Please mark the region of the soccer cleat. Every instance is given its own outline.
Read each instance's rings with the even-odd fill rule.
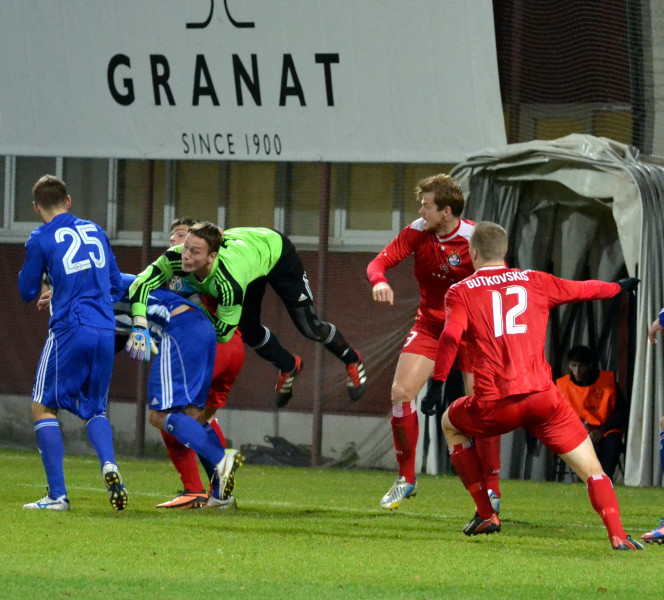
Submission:
[[[189,490],[185,489],[172,500],[156,505],[156,508],[165,508],[188,509],[201,508],[206,505],[208,498],[208,494],[204,491],[196,493]]]
[[[501,499],[493,490],[489,489],[488,494],[491,505],[495,513],[499,515],[500,511],[500,507]]]
[[[395,482],[387,493],[383,497],[380,502],[381,508],[389,510],[396,509],[400,506],[405,499],[413,497],[416,495],[419,489],[416,478],[415,483],[408,483],[404,476],[398,476]]]
[[[29,509],[64,511],[70,511],[70,503],[66,495],[62,495],[56,499],[52,499],[48,494],[39,500],[31,503],[25,504],[22,508]]]
[[[614,550],[643,550],[644,546],[638,542],[632,539],[628,534],[624,540],[617,536],[611,537],[611,543]]]
[[[347,376],[347,381],[348,393],[352,401],[358,401],[362,396],[365,390],[366,376],[364,365],[360,353],[355,351],[359,360],[346,366]]]
[[[232,496],[235,485],[235,473],[238,467],[242,466],[244,459],[242,455],[237,450],[231,449],[227,449],[223,458],[215,467],[215,477],[217,481],[213,482],[213,488],[217,485],[220,492],[220,498],[215,499],[226,500]]]
[[[501,529],[501,524],[498,516],[495,512],[487,519],[480,518],[476,512],[474,516],[463,528],[463,533],[468,536],[482,534],[491,534],[495,532],[499,532]]]
[[[210,496],[207,501],[206,508],[214,508],[220,510],[237,510],[237,503],[236,499],[234,495],[230,495],[227,499],[222,500],[214,497],[215,496]]]
[[[651,531],[645,533],[640,537],[643,541],[649,544],[655,543],[660,544],[664,543],[664,518],[660,518],[660,523],[658,527]]]
[[[292,389],[294,381],[297,376],[301,371],[303,367],[303,362],[300,357],[295,355],[295,368],[291,371],[287,372],[279,371],[278,380],[274,390],[277,392],[275,400],[278,408],[284,407],[289,402],[292,397]]]
[[[128,495],[119,472],[117,465],[109,462],[103,465],[102,473],[107,487],[109,500],[113,508],[118,511],[124,510],[128,502]]]

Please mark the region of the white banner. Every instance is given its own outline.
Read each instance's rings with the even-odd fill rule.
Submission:
[[[458,162],[484,147],[501,147],[506,143],[499,87],[491,0],[136,0],[27,0],[0,2],[0,155],[183,159],[376,162]]]

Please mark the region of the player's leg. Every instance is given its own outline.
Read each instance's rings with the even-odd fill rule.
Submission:
[[[213,434],[218,437],[223,447],[227,449],[227,442],[216,416],[217,409],[224,407],[231,389],[244,363],[245,355],[241,334],[237,331],[226,343],[216,345],[215,360],[211,384],[201,422],[204,426],[208,435]],[[215,497],[219,496],[219,490],[215,488],[219,481],[215,476],[215,466],[203,457],[199,457],[208,477],[210,494]],[[234,489],[234,479],[229,482],[230,489]]]
[[[387,509],[397,509],[406,498],[414,496],[417,492],[416,463],[416,451],[419,434],[419,426],[416,397],[433,372],[434,361],[424,355],[411,352],[402,352],[399,356],[391,390],[392,412],[391,423],[395,452],[399,470],[397,480],[380,501],[381,507]]]
[[[453,465],[462,482],[475,502],[476,510],[475,516],[464,526],[463,531],[466,535],[489,534],[500,531],[501,525],[491,503],[485,486],[483,469],[479,456],[469,436],[464,433],[453,424],[450,418],[450,413],[461,422],[468,415],[469,397],[465,397],[455,401],[445,412],[442,419],[442,427]]]
[[[341,333],[333,324],[320,320],[313,307],[313,295],[301,260],[291,241],[284,236],[282,256],[266,278],[286,307],[293,322],[301,334],[308,339],[322,344],[329,351],[346,365],[348,395],[352,400],[357,401],[362,397],[366,383],[365,367],[359,353],[348,344]]]
[[[180,478],[184,489],[173,499],[156,505],[156,508],[198,508],[206,504],[208,495],[201,480],[195,451],[181,444],[176,437],[165,431],[160,430],[168,455]]]
[[[591,504],[602,520],[606,529],[613,548],[617,550],[633,550],[642,549],[641,545],[628,536],[623,527],[617,498],[611,480],[603,471],[595,453],[591,439],[587,437],[581,444],[569,452],[559,455],[587,485],[588,493]]]
[[[334,324],[320,320],[314,310],[313,303],[309,300],[304,300],[295,305],[289,304],[285,301],[290,317],[300,333],[306,338],[321,344],[330,352],[345,364],[346,368],[347,391],[351,400],[356,401],[362,397],[366,384],[366,374],[364,364],[360,353],[349,345],[341,333]]]
[[[548,390],[530,395],[528,399],[531,420],[525,428],[542,441],[545,446],[558,455],[568,464],[581,480],[586,482],[589,497],[591,504],[602,520],[613,548],[617,550],[635,550],[644,548],[640,544],[627,535],[622,524],[618,501],[611,480],[603,471],[591,441],[580,419],[570,406],[562,397],[553,384]]]
[[[33,406],[34,429],[43,466],[46,474],[48,489],[46,496],[34,502],[25,504],[24,508],[33,509],[70,510],[70,505],[65,484],[63,465],[64,453],[64,445],[57,417],[57,410],[49,408],[35,402]]]
[[[86,434],[98,457],[110,504],[116,510],[124,510],[128,502],[128,494],[116,463],[111,425],[106,416],[107,399],[113,368],[115,352],[115,334],[113,330],[85,327],[78,336],[79,364],[79,372],[84,372],[83,365],[87,366],[88,376],[81,386],[78,396],[79,400],[77,410],[78,416],[86,421]]]
[[[501,436],[494,436],[486,438],[475,438],[475,446],[481,462],[484,474],[485,484],[494,512],[500,513],[501,494],[500,487],[501,445]],[[462,372],[463,381],[466,395],[471,396],[474,392],[474,377],[470,370],[469,365],[464,362],[466,357],[460,352],[457,362],[459,368],[466,368]]]
[[[50,330],[39,361],[33,391],[33,404],[32,408],[35,434],[49,489],[45,497],[23,506],[29,509],[68,510],[70,506],[66,491],[63,462],[64,458],[64,445],[61,430],[57,419],[58,405],[57,400],[58,360],[64,358],[59,351],[64,342]]]
[[[646,543],[656,543],[660,544],[664,543],[664,518],[660,518],[659,526],[651,531],[644,533],[641,537]],[[660,448],[659,452],[660,456],[660,465],[664,476],[664,417],[663,415],[660,425],[661,429],[660,434]]]
[[[245,292],[241,316],[238,328],[245,343],[255,351],[260,357],[276,366],[279,371],[278,378],[275,388],[276,394],[275,401],[278,407],[284,407],[292,397],[292,388],[295,379],[303,367],[303,363],[300,357],[292,354],[282,346],[274,333],[261,324],[261,306],[267,282],[267,278],[259,278],[249,284]]]

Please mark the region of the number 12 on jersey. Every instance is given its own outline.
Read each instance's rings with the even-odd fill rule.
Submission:
[[[504,334],[517,334],[526,333],[527,329],[527,324],[517,324],[517,317],[524,313],[527,307],[527,292],[525,288],[521,286],[509,286],[500,290],[491,290],[493,315],[494,334],[495,338],[500,337]],[[516,295],[516,304],[506,311],[504,306],[507,300],[507,296],[511,296]]]

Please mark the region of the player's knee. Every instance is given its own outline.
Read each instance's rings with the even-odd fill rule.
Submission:
[[[240,327],[240,331],[242,335],[242,339],[245,344],[251,348],[256,349],[261,347],[266,344],[270,337],[270,331],[266,328],[261,326],[257,327],[242,325]]]
[[[313,311],[310,306],[306,306],[298,307],[290,311],[292,319],[297,328],[303,336],[313,341],[320,343],[325,343],[330,340],[333,329],[331,324],[319,320],[317,316]]]
[[[164,428],[165,414],[162,412],[154,410],[149,410],[148,415],[148,422],[155,428],[163,430]]]
[[[395,380],[392,385],[391,392],[391,399],[393,403],[403,403],[410,402],[416,399],[418,391],[413,390],[413,389],[397,380]]]

